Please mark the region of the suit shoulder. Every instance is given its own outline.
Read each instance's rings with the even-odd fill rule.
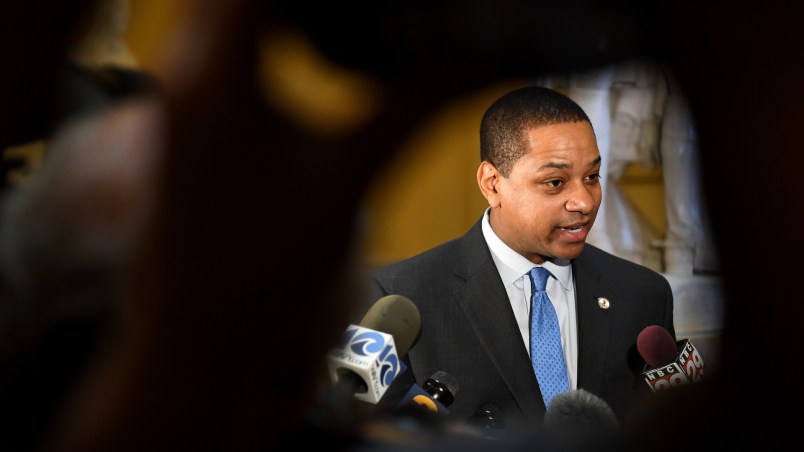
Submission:
[[[399,260],[379,267],[373,271],[373,275],[380,280],[397,274],[404,274],[412,272],[419,273],[426,273],[445,268],[458,252],[458,238],[448,241],[410,257]]]

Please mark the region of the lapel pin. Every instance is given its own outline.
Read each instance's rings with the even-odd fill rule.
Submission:
[[[603,297],[599,297],[597,300],[599,308],[604,310],[608,310],[610,307],[610,302],[607,298]]]

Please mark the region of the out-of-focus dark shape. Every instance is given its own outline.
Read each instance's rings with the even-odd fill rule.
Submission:
[[[3,146],[11,146],[37,140],[51,138],[58,128],[66,122],[107,108],[122,100],[157,89],[159,85],[158,80],[150,74],[131,68],[108,66],[96,68],[86,68],[66,61],[59,68],[55,69],[56,75],[53,83],[43,85],[34,97],[22,100],[24,106],[20,108],[19,126],[7,132],[4,138]],[[37,108],[27,108],[32,104],[39,104]]]
[[[549,71],[575,70],[594,66],[653,51],[652,31],[661,18],[658,5],[629,1],[599,2],[584,0],[566,2],[513,0],[498,2],[475,0],[468,2],[453,0],[437,2],[418,1],[392,1],[367,7],[363,2],[351,1],[322,5],[308,1],[282,1],[274,2],[278,11],[305,31],[328,57],[344,65],[388,77],[421,75],[438,76],[437,72],[446,70],[450,74],[464,73],[471,83],[479,78],[494,80],[512,76],[532,76]],[[317,13],[309,14],[313,7]]]
[[[25,59],[0,76],[0,102],[4,103],[0,113],[0,154],[2,165],[0,176],[0,191],[16,183],[10,176],[12,171],[22,172],[24,177],[37,168],[32,168],[29,156],[8,152],[13,148],[51,139],[65,125],[72,121],[111,107],[117,103],[159,89],[159,81],[151,74],[125,63],[123,57],[115,59],[96,50],[92,54],[94,61],[86,54],[85,47],[109,45],[110,36],[98,35],[96,29],[106,20],[110,21],[122,13],[114,8],[123,8],[126,0],[80,0],[63,2],[39,1],[22,6],[20,2],[6,2],[8,11],[0,11],[14,26],[2,28],[3,49],[9,48],[2,54]],[[59,21],[50,23],[53,18]]]
[[[28,119],[40,115],[49,102],[48,96],[62,74],[60,69],[67,58],[68,51],[79,39],[90,12],[95,8],[96,0],[75,0],[69,1],[42,0],[29,2],[4,2],[0,8],[0,17],[4,18],[5,27],[0,27],[0,49],[7,69],[0,73],[0,141],[4,146],[23,129],[29,128]]]

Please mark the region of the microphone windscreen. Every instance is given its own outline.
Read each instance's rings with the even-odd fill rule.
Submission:
[[[551,401],[543,419],[543,426],[552,432],[596,432],[600,433],[613,432],[619,429],[619,421],[612,409],[603,399],[583,389],[579,388],[558,394]]]
[[[391,294],[383,297],[376,301],[364,316],[359,326],[386,333],[393,336],[397,354],[401,357],[406,355],[419,333],[421,322],[419,310],[411,300],[401,295]]]
[[[678,349],[674,340],[670,333],[664,328],[658,325],[651,325],[642,330],[637,339],[637,349],[639,353],[648,365],[652,368],[660,367],[674,361],[678,353]]]

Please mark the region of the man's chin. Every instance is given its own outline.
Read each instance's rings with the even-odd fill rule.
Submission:
[[[554,257],[555,259],[570,260],[574,259],[580,255],[585,245],[585,242],[579,242],[579,243],[568,246],[563,247]]]

